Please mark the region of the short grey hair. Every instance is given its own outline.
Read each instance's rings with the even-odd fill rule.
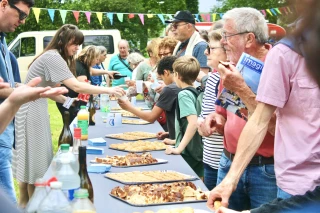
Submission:
[[[134,52],[135,53],[130,53],[128,57],[127,58],[128,62],[132,64],[137,64],[141,62],[145,59],[141,54]]]
[[[230,20],[234,21],[235,25],[235,29],[236,29],[238,33],[245,32],[250,32],[254,33],[255,36],[258,43],[263,44],[267,42],[268,40],[268,27],[263,15],[257,10],[253,8],[245,7],[241,8],[235,8],[226,12],[223,17],[223,21]]]
[[[106,47],[102,46],[96,46],[96,47],[100,52],[100,54],[107,53],[107,51]]]

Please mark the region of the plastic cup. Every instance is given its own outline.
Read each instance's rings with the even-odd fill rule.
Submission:
[[[142,94],[143,92],[143,80],[136,80],[136,89],[137,93],[138,93]]]

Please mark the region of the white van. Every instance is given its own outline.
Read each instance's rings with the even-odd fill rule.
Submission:
[[[8,47],[10,51],[14,54],[17,59],[19,66],[21,79],[23,83],[28,72],[28,67],[35,57],[40,54],[49,43],[57,31],[31,31],[29,32],[24,32],[20,34],[10,43]],[[117,45],[121,38],[119,30],[81,30],[84,35],[84,43],[80,46],[80,50],[84,47],[89,45],[104,46],[107,48],[108,53],[106,61],[104,63],[105,68],[107,69],[110,59],[113,55],[119,53]]]

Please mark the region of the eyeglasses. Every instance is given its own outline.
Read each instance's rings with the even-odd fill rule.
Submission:
[[[209,55],[211,52],[211,50],[222,48],[224,49],[224,47],[219,46],[221,47],[210,47],[210,46],[207,42],[207,48],[206,49]]]
[[[166,52],[168,53],[164,53],[160,54],[159,52],[158,56],[161,58],[163,56],[169,56],[167,55],[174,53],[172,52]]]
[[[28,16],[28,14],[27,14],[21,10],[13,4],[9,2],[10,7],[11,7],[16,10],[18,11],[19,15],[19,20],[21,21],[27,18]]]
[[[227,38],[230,37],[243,34],[247,33],[251,33],[249,32],[246,31],[246,32],[237,33],[228,35],[226,35],[226,32],[222,32],[221,34],[223,39],[226,41],[227,41]]]
[[[173,24],[171,25],[171,29],[176,29],[180,26],[183,26],[188,24],[190,23],[186,23],[184,24]]]

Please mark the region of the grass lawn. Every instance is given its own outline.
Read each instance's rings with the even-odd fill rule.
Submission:
[[[51,100],[48,100],[48,109],[50,116],[50,123],[52,138],[52,142],[54,153],[55,154],[58,148],[58,142],[59,136],[63,126],[63,122],[59,111],[57,107],[55,102]],[[16,192],[17,199],[19,198],[19,194],[18,183],[14,178],[15,193]]]

